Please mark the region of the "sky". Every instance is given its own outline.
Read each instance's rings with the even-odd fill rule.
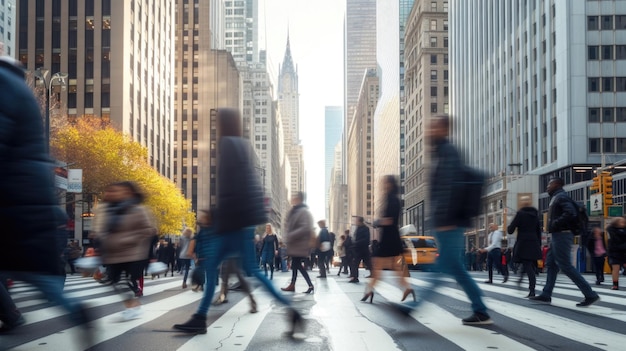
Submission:
[[[325,217],[324,162],[324,106],[343,106],[343,25],[345,9],[345,0],[259,0],[260,14],[260,47],[267,49],[271,73],[278,75],[278,66],[282,61],[285,51],[288,29],[293,59],[298,68],[300,101],[300,137],[303,145],[307,187],[307,203],[316,221]],[[276,87],[276,76],[273,81]]]

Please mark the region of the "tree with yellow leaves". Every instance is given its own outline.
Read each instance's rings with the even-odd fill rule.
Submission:
[[[117,181],[130,180],[138,183],[147,196],[146,204],[152,211],[157,221],[159,234],[179,234],[183,225],[195,228],[195,216],[191,209],[191,203],[182,194],[173,182],[162,176],[150,166],[147,160],[148,154],[147,149],[97,117],[80,117],[71,123],[53,131],[51,139],[51,151],[54,158],[63,160],[74,167],[83,169],[83,192],[101,197],[106,185]]]

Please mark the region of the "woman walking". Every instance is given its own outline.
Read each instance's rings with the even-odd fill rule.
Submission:
[[[606,259],[607,253],[605,242],[605,236],[600,227],[594,227],[592,230],[592,234],[587,243],[587,247],[593,258],[594,268],[596,276],[596,285],[601,285],[602,282],[604,282],[604,267]]]
[[[613,285],[611,290],[619,290],[619,274],[620,268],[626,264],[626,219],[623,217],[618,217],[611,223],[607,229],[607,232],[609,236],[608,243],[608,250],[609,264],[611,264]]]
[[[311,250],[311,242],[313,230],[313,220],[312,216],[304,202],[304,194],[298,191],[293,197],[291,201],[293,207],[288,214],[286,224],[286,237],[287,255],[291,257],[292,277],[290,284],[281,290],[286,291],[295,292],[295,285],[297,278],[298,271],[301,273],[308,285],[308,290],[304,291],[307,294],[314,292],[314,287],[309,276],[304,262],[309,255]]]
[[[378,249],[374,254],[372,261],[372,265],[371,278],[366,288],[365,293],[361,301],[369,300],[371,304],[374,296],[374,288],[380,276],[382,269],[391,269],[397,274],[404,291],[401,301],[405,300],[409,294],[416,300],[414,291],[408,282],[405,276],[407,267],[404,263],[402,254],[403,248],[398,227],[398,222],[401,209],[400,202],[398,195],[399,188],[395,176],[391,175],[387,175],[382,179],[386,200],[385,207],[382,213],[382,217],[376,221],[376,226],[381,228]]]
[[[535,274],[535,262],[542,258],[541,245],[541,228],[539,220],[538,210],[532,206],[531,198],[524,195],[521,199],[521,207],[507,229],[508,233],[511,234],[517,230],[517,238],[513,250],[513,260],[522,264],[522,268],[518,282],[520,285],[523,278],[524,271],[529,278],[529,292],[526,298],[535,296],[536,277]]]
[[[274,267],[275,257],[278,252],[278,241],[276,235],[272,231],[272,227],[269,222],[266,226],[266,230],[264,236],[262,240],[261,255],[261,261],[264,271],[266,277],[268,277],[268,264],[270,268],[270,280],[273,280]]]
[[[149,255],[148,250],[152,237],[157,233],[148,210],[142,204],[144,197],[135,183],[125,181],[109,185],[105,190],[106,206],[103,225],[95,235],[100,245],[103,262],[107,267],[108,279],[118,293],[125,298],[124,303],[126,308],[122,315],[123,320],[129,320],[139,318],[142,314],[139,301],[136,296],[141,294],[138,283]],[[122,282],[122,272],[126,273]]]

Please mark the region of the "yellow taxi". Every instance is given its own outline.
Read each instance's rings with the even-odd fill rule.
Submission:
[[[417,269],[428,270],[435,262],[439,255],[435,238],[431,236],[423,236],[417,235],[417,231],[413,225],[407,225],[400,229],[401,238],[403,243],[404,251],[404,258],[409,269]]]

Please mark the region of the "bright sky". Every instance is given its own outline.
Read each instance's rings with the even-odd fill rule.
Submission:
[[[307,202],[316,221],[325,217],[324,170],[324,108],[328,105],[343,106],[343,25],[345,9],[345,0],[260,0],[260,48],[267,48],[271,70],[278,75],[278,66],[284,56],[288,27],[293,61],[298,66],[300,101],[300,137],[303,145],[307,182]]]

